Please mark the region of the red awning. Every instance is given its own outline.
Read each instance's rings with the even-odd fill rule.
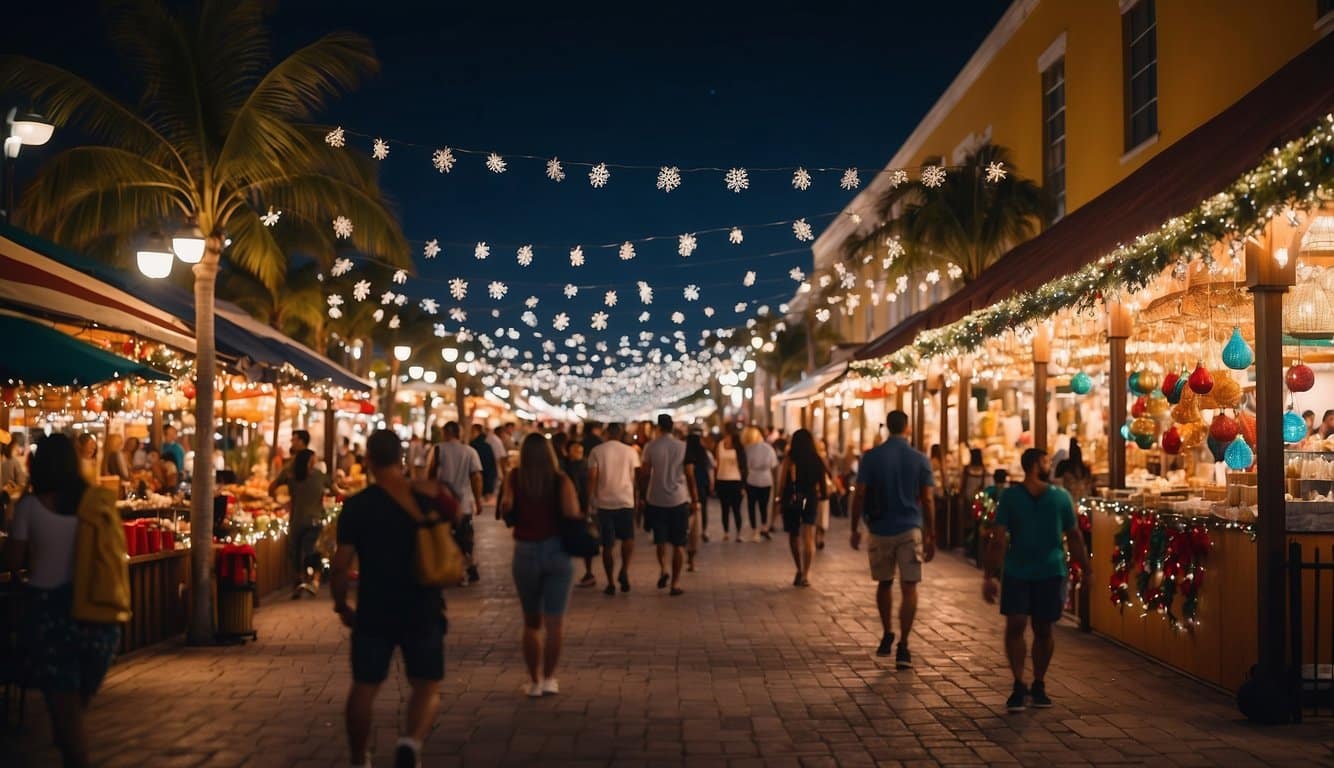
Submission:
[[[886,356],[911,343],[921,330],[940,328],[1020,292],[1032,290],[1081,268],[1140,235],[1157,229],[1164,221],[1190,211],[1253,168],[1268,149],[1308,133],[1334,106],[1334,41],[1334,34],[1321,39],[1224,111],[1156,155],[1131,175],[1033,238],[1012,249],[978,279],[937,304],[913,316],[857,351],[857,360]]]

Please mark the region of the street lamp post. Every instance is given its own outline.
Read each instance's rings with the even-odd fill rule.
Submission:
[[[14,166],[22,146],[40,146],[49,141],[54,131],[54,125],[40,115],[30,112],[19,113],[16,108],[11,108],[6,117],[6,122],[9,126],[9,135],[4,139],[3,178],[3,191],[4,197],[3,220],[8,224],[11,220],[15,201],[14,184]]]

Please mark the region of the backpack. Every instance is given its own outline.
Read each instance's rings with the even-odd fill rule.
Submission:
[[[127,548],[121,518],[116,508],[114,492],[98,487],[90,487],[85,491],[77,510],[78,525],[76,534],[75,561],[71,615],[76,621],[100,624],[126,623],[131,618],[131,604]]]
[[[440,587],[460,583],[464,573],[464,560],[462,551],[453,535],[452,524],[442,518],[433,505],[428,512],[423,512],[418,498],[414,492],[412,508],[405,510],[416,524],[417,528],[414,550],[414,572],[420,585],[426,587]]]

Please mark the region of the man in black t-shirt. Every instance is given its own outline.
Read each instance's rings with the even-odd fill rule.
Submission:
[[[441,589],[420,586],[414,574],[416,523],[405,509],[414,504],[421,513],[434,506],[445,520],[454,519],[458,509],[441,494],[423,495],[404,474],[401,443],[394,433],[380,429],[367,440],[366,454],[374,484],[346,501],[338,521],[337,547],[332,566],[332,588],[336,612],[351,631],[351,659],[354,682],[347,702],[346,727],[353,766],[371,766],[368,748],[374,698],[386,678],[395,647],[400,648],[412,691],[403,735],[396,746],[395,768],[414,768],[420,765],[420,749],[437,713],[440,682],[444,672],[444,637],[447,625]],[[349,574],[354,560],[359,563],[359,582],[355,609],[348,604]]]

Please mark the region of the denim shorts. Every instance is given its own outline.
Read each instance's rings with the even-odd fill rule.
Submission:
[[[512,573],[523,611],[527,615],[560,616],[564,614],[572,588],[574,569],[570,556],[564,551],[560,537],[556,536],[540,541],[516,541],[512,567]]]

